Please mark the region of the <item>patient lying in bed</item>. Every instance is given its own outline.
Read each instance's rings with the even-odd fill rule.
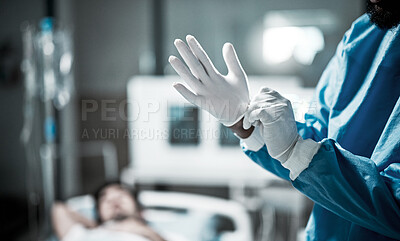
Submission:
[[[53,206],[52,215],[53,226],[59,239],[63,241],[79,241],[104,240],[123,241],[127,240],[136,241],[165,241],[165,239],[158,234],[150,227],[146,223],[141,215],[139,205],[135,196],[130,190],[119,183],[115,182],[104,185],[95,193],[96,206],[98,214],[98,222],[90,220],[71,210],[64,203],[57,203]]]

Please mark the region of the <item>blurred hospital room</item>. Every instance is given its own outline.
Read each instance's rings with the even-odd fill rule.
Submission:
[[[303,241],[313,202],[286,181],[265,170],[243,153],[239,138],[210,114],[185,100],[173,87],[174,82],[184,82],[167,61],[170,55],[181,57],[174,45],[175,38],[185,40],[187,35],[194,35],[222,75],[228,72],[222,53],[224,42],[232,43],[247,75],[251,95],[256,94],[263,85],[275,90],[291,101],[296,121],[303,122],[305,113],[315,109],[314,91],[321,75],[352,22],[366,12],[365,0],[339,0],[331,1],[309,0],[113,0],[1,0],[0,6],[0,100],[2,136],[0,140],[0,239],[21,241],[96,240],[119,240],[262,241]],[[107,227],[114,232],[90,232],[100,225]],[[89,238],[75,238],[86,232]],[[126,212],[134,218],[127,221]],[[125,225],[112,226],[119,222]]]

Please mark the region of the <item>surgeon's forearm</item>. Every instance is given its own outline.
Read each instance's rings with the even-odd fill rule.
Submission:
[[[321,142],[322,145],[310,164],[297,179],[292,182],[294,187],[316,203],[333,213],[349,221],[368,229],[386,236],[391,237],[396,240],[400,240],[400,208],[398,204],[399,200],[397,193],[398,189],[394,183],[399,183],[400,180],[396,172],[386,171],[391,169],[390,165],[385,170],[382,175],[373,160],[365,157],[359,156],[341,148],[333,139],[326,139]]]
[[[233,132],[241,138],[244,139],[249,137],[252,133],[254,129],[254,126],[247,130],[243,128],[243,117],[240,121],[233,125],[234,126],[229,127]]]

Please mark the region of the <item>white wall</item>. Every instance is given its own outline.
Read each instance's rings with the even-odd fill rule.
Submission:
[[[77,69],[77,87],[81,95],[125,95],[126,83],[130,76],[138,73],[139,69],[139,56],[151,47],[150,33],[151,29],[150,23],[151,19],[150,11],[151,1],[145,0],[117,0],[113,1],[107,0],[87,0],[83,1],[75,0],[75,14],[76,18],[75,22]]]

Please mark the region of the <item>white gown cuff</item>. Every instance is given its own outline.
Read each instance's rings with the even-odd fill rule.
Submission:
[[[259,150],[264,146],[264,142],[260,132],[260,130],[258,126],[256,126],[253,131],[251,135],[247,138],[241,138],[235,134],[239,139],[241,139],[242,146],[246,149],[251,151],[255,151],[255,152]]]
[[[312,159],[319,149],[322,144],[318,143],[311,139],[303,140],[300,136],[299,139],[295,145],[293,150],[287,161],[281,164],[290,171],[289,177],[293,182],[301,173],[303,171],[308,167]]]

